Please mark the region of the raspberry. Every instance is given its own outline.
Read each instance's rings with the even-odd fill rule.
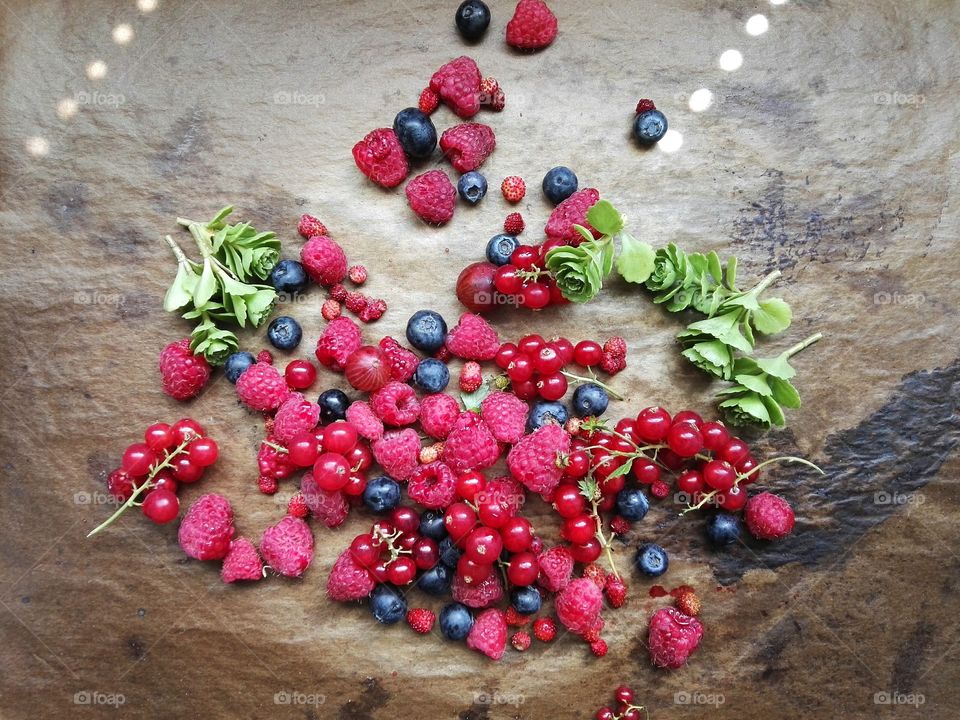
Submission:
[[[345,302],[348,292],[342,283],[336,283],[329,288],[330,298],[340,303]]]
[[[662,480],[658,480],[650,485],[650,494],[657,499],[665,499],[670,493],[670,486]]]
[[[278,485],[277,478],[269,475],[261,475],[258,479],[258,488],[263,494],[272,495],[276,493],[278,489]]]
[[[522,215],[517,212],[512,212],[506,218],[504,224],[504,231],[506,234],[515,236],[521,234],[525,228],[525,224]]]
[[[606,341],[603,346],[604,353],[625,357],[627,353],[627,345],[625,340],[621,337],[617,336],[613,336]]]
[[[424,432],[431,437],[442,441],[448,436],[460,414],[460,408],[458,402],[451,396],[445,393],[439,393],[426,396],[421,400],[421,408],[420,423]]]
[[[531,637],[529,633],[522,631],[517,631],[511,638],[511,645],[518,651],[522,652],[528,650],[531,644]],[[509,613],[509,608],[507,612]]]
[[[336,371],[342,371],[349,356],[361,346],[362,342],[361,331],[355,322],[349,318],[342,316],[330,322],[318,340],[315,354],[318,360],[325,366]]]
[[[133,479],[130,475],[123,470],[118,468],[109,474],[106,481],[108,492],[117,500],[122,503],[127,501],[131,497],[135,487]]]
[[[648,634],[648,646],[651,662],[658,667],[677,669],[685,664],[689,656],[698,646],[703,634],[703,628],[699,621],[681,612],[675,608],[669,607],[658,610],[651,618]]]
[[[469,361],[462,367],[459,379],[459,386],[462,392],[469,394],[478,390],[483,385],[483,379],[481,367],[477,362]]]
[[[236,382],[235,389],[240,400],[251,409],[262,412],[268,412],[277,409],[288,396],[290,392],[283,375],[271,365],[261,362],[257,362],[242,373]]]
[[[496,463],[500,455],[500,449],[494,437],[478,415],[470,412],[463,414],[471,416],[461,427],[462,416],[444,442],[443,460],[455,473],[460,474],[472,470],[482,470]]]
[[[496,570],[492,570],[490,574],[484,581],[472,586],[466,584],[461,575],[455,573],[451,589],[453,599],[472,608],[481,608],[488,607],[497,603],[502,599],[504,593],[499,574]]]
[[[201,497],[190,506],[181,523],[178,533],[178,539],[180,546],[189,557],[199,560],[215,560],[224,558],[228,553],[235,530],[233,524],[233,510],[228,500],[220,495],[208,494]]]
[[[444,445],[441,441],[428,446],[422,447],[419,454],[418,458],[420,465],[426,465],[438,461],[442,457],[443,445]]]
[[[623,536],[628,534],[631,531],[632,527],[631,523],[622,516],[617,515],[611,520],[610,525],[611,530],[614,534]]]
[[[369,300],[362,292],[348,292],[344,304],[347,310],[355,314],[359,314],[365,310],[368,304]]]
[[[273,365],[274,361],[273,355],[269,350],[263,349],[257,353],[256,358],[256,362],[260,363],[264,363],[268,365]]]
[[[274,420],[274,434],[284,445],[288,445],[297,435],[314,429],[318,424],[320,417],[320,408],[318,404],[308,401],[299,393],[291,393],[277,411]]]
[[[545,3],[541,0],[519,0],[513,17],[508,23],[506,29],[506,41],[509,46],[524,50],[535,50],[545,48],[551,44],[557,35],[558,27],[557,18]]]
[[[747,502],[744,512],[744,518],[748,529],[752,535],[758,539],[767,540],[778,539],[790,534],[795,524],[794,512],[788,502],[783,498],[768,492],[764,492],[753,497]]]
[[[482,78],[479,89],[481,105],[487,105],[491,104],[495,95],[500,89],[498,81],[492,77]]]
[[[412,377],[419,363],[418,357],[410,350],[402,346],[392,337],[387,336],[380,340],[379,346],[387,356],[390,366],[391,376],[395,381],[406,382]]]
[[[625,604],[627,596],[627,587],[623,580],[615,575],[611,574],[607,576],[604,589],[610,606],[614,608],[620,608]]]
[[[522,627],[526,625],[530,622],[531,616],[520,614],[511,604],[507,609],[505,615],[505,619],[508,625],[509,626],[518,627]]]
[[[356,401],[349,406],[346,412],[346,419],[356,430],[358,434],[368,440],[373,441],[380,439],[383,435],[384,431],[384,427],[382,421],[376,415],[368,404],[362,401]]]
[[[391,381],[370,396],[370,402],[372,410],[385,424],[400,427],[412,424],[420,417],[420,406],[413,388],[406,384],[396,381]]]
[[[601,369],[605,372],[611,375],[614,375],[626,368],[626,361],[624,356],[620,355],[615,355],[608,353],[604,353],[600,365]]]
[[[333,601],[353,601],[369,596],[376,584],[374,579],[367,569],[358,563],[349,548],[342,552],[335,562],[328,578],[326,588],[326,594]]]
[[[329,234],[324,224],[317,218],[308,214],[303,214],[300,218],[297,229],[299,234],[306,240],[315,236],[325,236]]]
[[[555,602],[555,607],[558,618],[563,625],[572,632],[578,635],[583,635],[596,624],[603,606],[603,596],[601,591],[592,580],[585,578],[571,580],[558,595]]]
[[[451,504],[455,498],[456,492],[456,478],[448,466],[442,462],[434,462],[418,467],[408,480],[407,492],[410,498],[424,507],[430,509],[440,509],[445,508]]]
[[[251,541],[245,538],[238,538],[230,542],[229,549],[224,559],[221,569],[221,579],[226,583],[231,583],[242,580],[256,581],[263,577],[263,564],[257,549]]]
[[[501,191],[505,199],[509,202],[516,203],[523,199],[525,195],[525,184],[522,178],[518,176],[508,176],[503,181],[501,185]]]
[[[701,604],[699,599],[695,593],[690,589],[685,589],[678,593],[675,598],[675,605],[681,612],[692,617],[699,615],[701,608]]]
[[[334,320],[341,315],[342,309],[340,303],[336,300],[331,298],[324,301],[321,310],[321,314],[324,319],[328,321]]]
[[[546,590],[552,592],[558,592],[569,584],[574,567],[574,559],[567,548],[561,546],[557,546],[541,552],[538,557],[540,572],[537,583]]]
[[[536,620],[533,625],[534,635],[540,641],[549,643],[555,639],[557,631],[556,624],[552,618],[544,617]]]
[[[496,147],[496,138],[493,130],[485,124],[470,122],[461,124],[451,127],[442,133],[439,143],[440,149],[457,171],[461,173],[469,172],[480,168]]]
[[[385,301],[381,299],[371,299],[363,310],[358,315],[361,321],[365,323],[371,323],[381,318],[387,309],[387,305]]]
[[[382,438],[372,443],[372,448],[375,459],[389,476],[399,481],[407,480],[418,466],[418,459],[420,447],[419,435],[412,429],[408,428],[403,430],[386,432]]]
[[[352,283],[357,285],[361,285],[366,282],[368,275],[366,268],[362,265],[354,265],[349,268],[347,275]]]
[[[329,528],[337,527],[343,523],[349,513],[349,507],[345,495],[340,491],[327,491],[319,488],[311,472],[307,471],[301,479],[301,492],[311,513]]]
[[[505,651],[507,638],[507,626],[504,620],[504,614],[500,609],[491,608],[481,613],[477,618],[469,633],[466,641],[469,648],[480,652],[494,660],[502,659]]]
[[[288,477],[297,469],[290,460],[288,453],[279,451],[273,446],[278,444],[278,438],[272,435],[268,435],[260,446],[258,453],[258,467],[260,475],[277,479],[283,479]]]
[[[162,385],[164,393],[178,400],[186,400],[198,395],[210,378],[211,369],[205,357],[199,354],[193,354],[190,350],[190,339],[186,338],[179,341],[170,343],[164,347],[159,356],[159,367],[162,377]]]
[[[414,213],[426,223],[440,225],[445,224],[453,217],[457,193],[446,172],[438,169],[426,172],[416,177],[408,183],[405,192],[410,206]]]
[[[543,494],[549,493],[558,485],[564,470],[558,466],[558,459],[570,451],[570,437],[559,425],[546,424],[533,433],[522,438],[510,451],[507,458],[507,465],[512,475],[531,491]]]
[[[461,56],[442,66],[431,78],[429,88],[461,118],[467,119],[477,114],[480,108],[480,88],[482,76],[476,63],[471,57]]]
[[[314,553],[314,539],[309,527],[303,519],[287,515],[276,524],[266,529],[261,537],[260,550],[266,563],[275,571],[287,577],[300,577],[312,561]]]
[[[560,241],[572,245],[579,245],[585,238],[575,229],[574,225],[580,225],[593,232],[594,236],[599,238],[600,234],[592,228],[587,221],[586,216],[590,208],[600,200],[600,194],[595,188],[586,188],[573,194],[557,206],[552,213],[545,228],[545,233],[549,239]]]
[[[496,391],[489,394],[481,403],[480,410],[481,416],[495,438],[499,441],[513,444],[518,442],[524,433],[529,409],[526,403],[518,398],[512,393]]]
[[[407,177],[409,170],[407,159],[399,140],[391,128],[380,128],[372,131],[353,147],[352,153],[357,166],[364,175],[377,184],[387,188],[397,187]]]
[[[445,342],[445,347],[454,355],[465,360],[486,361],[492,360],[499,350],[500,344],[496,331],[479,315],[465,313],[460,316],[458,324],[448,332]]]
[[[601,658],[607,654],[608,650],[608,644],[602,639],[598,639],[590,643],[590,649],[594,656]]]
[[[428,115],[433,113],[439,105],[440,99],[437,93],[428,87],[423,90],[419,97],[418,105],[420,110]]]
[[[419,634],[430,634],[436,619],[435,613],[425,608],[415,608],[408,612],[406,618],[408,624],[413,630]]]
[[[651,110],[655,110],[656,107],[653,101],[649,99],[644,98],[640,99],[636,108],[636,114],[640,114]]]
[[[594,563],[590,563],[583,569],[583,577],[589,579],[596,584],[598,588],[602,590],[604,588],[606,579],[606,574],[602,567]]]
[[[347,269],[347,262],[345,254],[341,246],[327,236],[316,236],[309,239],[301,249],[301,261],[309,277],[315,282],[324,286],[331,286],[342,281],[346,275]]]

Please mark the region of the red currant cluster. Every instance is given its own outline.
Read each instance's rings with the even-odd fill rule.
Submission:
[[[616,709],[609,706],[602,707],[596,712],[595,716],[596,720],[639,720],[643,717],[648,717],[648,712],[644,706],[634,704],[634,693],[632,689],[625,685],[621,685],[615,690]]]
[[[534,310],[540,310],[550,305],[561,305],[569,302],[561,293],[549,271],[544,269],[546,254],[555,247],[565,245],[561,240],[548,240],[539,246],[521,245],[514,250],[508,264],[498,267],[493,277],[493,282],[495,289],[507,299],[502,304],[522,306]]]
[[[328,493],[342,491],[346,497],[358,502],[366,487],[365,471],[373,464],[373,457],[368,444],[360,438],[354,426],[345,421],[337,421],[325,426],[318,426],[312,430],[298,434],[285,448],[265,440],[264,445],[272,445],[272,449],[281,454],[285,452],[288,463],[283,468],[287,476],[293,469],[312,467],[312,476],[321,490]],[[261,461],[261,473],[265,468]]]
[[[139,506],[146,517],[158,524],[169,523],[179,515],[179,500],[177,494],[179,484],[190,484],[199,481],[207,468],[215,463],[220,453],[217,444],[212,438],[206,437],[203,427],[193,419],[185,418],[172,424],[158,423],[149,426],[144,433],[144,441],[131,444],[124,451],[120,467],[107,476],[107,490],[121,505],[110,518],[92,531],[90,536],[108,526],[132,506]]]

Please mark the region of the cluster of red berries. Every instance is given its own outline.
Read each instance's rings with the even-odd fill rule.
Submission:
[[[632,689],[624,684],[616,689],[614,697],[616,701],[615,707],[606,706],[599,709],[594,716],[596,720],[640,720],[648,715],[644,706],[634,704],[635,695]]]
[[[514,250],[509,263],[496,269],[493,279],[495,289],[507,299],[502,304],[518,305],[534,310],[540,310],[551,305],[561,305],[569,302],[562,294],[549,271],[543,269],[547,252],[555,247],[565,245],[563,242],[549,240],[539,246],[521,245]]]

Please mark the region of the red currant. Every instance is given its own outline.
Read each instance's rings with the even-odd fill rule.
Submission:
[[[148,474],[151,467],[158,459],[156,453],[145,443],[133,443],[125,449],[121,462],[121,468],[130,475],[134,477],[140,477]]]
[[[585,563],[590,563],[596,561],[602,553],[602,547],[600,543],[596,538],[593,538],[582,545],[570,545],[569,551],[576,562]],[[610,499],[615,502],[615,497]]]
[[[549,290],[550,296],[550,303],[556,305],[562,305],[567,304],[570,302],[563,294],[561,290],[552,277],[548,277],[545,282]]]
[[[532,359],[537,356],[541,348],[545,346],[546,342],[542,336],[538,334],[530,334],[520,339],[518,345],[519,351]]]
[[[555,401],[560,399],[566,394],[568,387],[568,382],[565,376],[558,372],[553,374],[540,377],[536,384],[541,398],[550,401]]]
[[[328,492],[333,492],[341,489],[346,485],[351,474],[351,469],[347,460],[343,455],[335,453],[322,453],[318,457],[313,467],[313,476],[319,487]]]
[[[632,418],[623,418],[615,425],[615,431],[626,437],[633,443],[637,443],[640,439],[638,432],[638,427],[636,419]],[[626,450],[628,451],[633,449],[631,445],[628,442]]]
[[[458,496],[467,501],[473,501],[478,493],[484,490],[486,486],[486,477],[480,471],[468,471],[457,477],[456,486],[456,491]]]
[[[458,561],[456,572],[463,580],[466,585],[470,586],[474,586],[482,582],[488,578],[492,571],[492,565],[476,563],[465,554]]]
[[[724,460],[735,467],[749,455],[750,451],[748,446],[742,439],[735,437],[731,437],[725,445],[719,450],[718,455],[719,459]]]
[[[488,527],[479,527],[471,532],[464,544],[464,550],[466,555],[475,562],[479,564],[492,564],[498,558],[503,548],[502,540],[498,531]]]
[[[704,481],[701,473],[696,470],[689,470],[680,474],[677,479],[676,483],[678,491],[691,495],[700,492],[704,489]]]
[[[484,498],[478,505],[479,520],[484,525],[490,528],[498,529],[503,527],[511,517],[510,510],[502,503],[497,498]]]
[[[512,381],[511,386],[515,395],[522,400],[527,401],[531,401],[538,397],[538,391],[537,384],[532,379],[527,381],[517,382]]]
[[[367,480],[362,474],[356,473],[352,473],[349,477],[346,484],[342,489],[342,492],[346,495],[352,498],[359,498],[365,490],[367,484]]]
[[[687,458],[692,457],[698,453],[703,449],[703,439],[697,427],[689,422],[682,422],[673,425],[669,428],[666,439],[667,444],[672,451],[682,458]]]
[[[214,464],[218,458],[219,454],[219,449],[217,444],[212,438],[204,437],[193,441],[187,446],[188,455],[194,462],[202,467],[208,467]]]
[[[538,248],[526,245],[521,245],[513,251],[510,260],[510,264],[523,270],[531,270],[540,260]]]
[[[288,456],[291,462],[298,467],[308,467],[314,464],[318,455],[318,444],[312,432],[306,432],[298,435],[288,444]]]
[[[616,476],[608,476],[600,480],[599,484],[599,488],[603,496],[614,496],[622,490],[625,486],[626,479],[624,475],[618,475]]]
[[[678,455],[669,448],[665,448],[658,451],[658,461],[665,467],[670,470],[675,471],[679,470],[685,464],[685,459]]]
[[[581,514],[565,521],[562,527],[561,534],[565,539],[574,544],[581,545],[586,543],[595,536],[596,530],[596,525],[594,519],[591,515]]]
[[[288,386],[295,390],[302,390],[310,388],[316,379],[317,373],[316,367],[308,360],[292,360],[286,367],[284,374]]]
[[[684,422],[691,422],[699,428],[700,428],[703,423],[702,417],[694,411],[688,410],[682,410],[673,417],[673,424]]]
[[[178,484],[171,471],[165,469],[155,474],[152,481],[155,490],[162,489],[168,490],[171,492],[176,493],[178,489]]]
[[[730,437],[729,432],[722,423],[713,421],[704,423],[700,428],[703,437],[705,449],[714,452],[720,450],[728,441]]]
[[[512,383],[524,382],[532,378],[535,368],[530,356],[524,353],[520,353],[515,357],[506,370],[508,376]]]
[[[397,506],[391,513],[391,522],[396,529],[408,534],[415,534],[419,530],[420,520],[419,514],[413,508],[406,506]]]
[[[561,367],[564,367],[573,361],[574,351],[573,343],[568,339],[563,337],[559,337],[548,344],[556,350],[562,361]]]
[[[586,367],[591,367],[599,364],[603,356],[603,350],[601,345],[595,341],[587,340],[583,340],[575,345],[573,359],[577,364]]]
[[[356,446],[358,438],[357,432],[353,425],[345,421],[335,421],[325,427],[323,446],[325,452],[341,454],[345,456]]]
[[[427,537],[418,537],[412,548],[412,557],[417,567],[422,570],[427,570],[435,566],[439,560],[439,553],[437,541]]]
[[[165,489],[154,489],[149,491],[143,502],[142,509],[144,515],[157,524],[169,523],[179,515],[179,499],[175,493]]]
[[[512,585],[522,587],[533,584],[537,579],[539,575],[539,563],[536,555],[530,552],[521,552],[516,554],[511,558],[507,568],[507,578]]]
[[[382,549],[379,543],[375,541],[374,536],[369,533],[356,536],[351,543],[350,548],[351,556],[361,565],[365,567],[371,567],[378,562]]]
[[[760,478],[760,470],[753,470],[757,465],[756,461],[751,455],[747,455],[745,458],[735,465],[737,472],[745,477],[740,482],[746,485],[754,482]]]
[[[387,575],[390,582],[395,585],[400,586],[410,584],[416,577],[417,567],[412,558],[405,556],[399,556],[387,566]]]
[[[178,445],[182,444],[185,440],[196,437],[201,437],[205,435],[205,430],[199,423],[190,418],[183,418],[174,423],[171,427],[171,431],[174,437],[174,443]]]
[[[203,476],[204,468],[196,463],[187,455],[181,454],[172,460],[172,472],[175,479],[180,483],[189,484],[197,481]]]
[[[503,547],[511,553],[517,553],[527,550],[530,546],[534,535],[532,526],[526,518],[520,517],[510,517],[500,530]]]
[[[713,460],[708,462],[703,466],[702,471],[703,480],[706,485],[715,490],[723,492],[733,487],[736,479],[736,471],[730,464],[725,461],[719,460]]]
[[[523,280],[518,274],[518,269],[512,265],[505,265],[498,268],[494,275],[494,284],[498,292],[507,295],[514,295],[521,291],[523,284]]]
[[[571,478],[575,479],[579,479],[585,476],[589,470],[590,464],[590,456],[586,451],[578,450],[568,454],[568,464],[565,469],[565,474]]]
[[[370,468],[373,461],[373,457],[367,445],[359,442],[355,446],[344,455],[354,472],[362,472]]]
[[[603,707],[598,710],[595,715],[595,720],[616,720],[616,715],[612,709],[608,707]]]
[[[521,296],[525,307],[532,310],[539,310],[547,307],[550,303],[550,293],[549,289],[544,283],[536,282],[531,282],[524,285],[521,291]]]
[[[175,443],[175,439],[169,424],[165,423],[157,423],[148,427],[144,434],[144,438],[147,445],[150,449],[157,453],[161,452],[172,447]]]
[[[570,519],[582,515],[586,509],[586,500],[580,492],[578,487],[574,485],[561,485],[556,491],[553,502],[556,509],[561,518]]]
[[[509,367],[511,362],[515,359],[519,352],[517,345],[508,342],[501,345],[495,357],[495,362],[498,367],[505,370]]]
[[[388,570],[385,561],[381,560],[372,566],[367,568],[376,581],[382,583],[389,582]]]
[[[445,528],[455,543],[459,544],[473,529],[477,521],[477,517],[472,508],[465,503],[457,502],[450,505],[445,512],[444,521]]]
[[[628,705],[632,702],[634,695],[632,690],[627,686],[623,685],[616,688],[615,697],[618,702]]]
[[[534,365],[537,372],[542,375],[550,375],[559,371],[564,365],[563,359],[555,348],[547,345],[540,349],[538,353],[534,358]]]
[[[747,489],[738,485],[732,487],[721,493],[720,503],[720,507],[726,510],[733,512],[737,511],[743,508],[747,501],[748,497]]]
[[[668,412],[662,408],[658,407],[649,407],[641,410],[637,418],[637,432],[641,440],[648,443],[661,443],[666,437],[671,424],[671,418]]]
[[[651,460],[643,458],[636,458],[632,466],[632,472],[637,481],[643,484],[651,484],[656,481],[660,480],[661,474],[660,468]]]

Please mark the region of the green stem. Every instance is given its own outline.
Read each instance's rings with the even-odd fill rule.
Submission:
[[[594,498],[591,499],[592,513],[596,526],[595,536],[598,540],[603,548],[611,571],[618,580],[620,576],[615,563],[611,547],[612,537],[608,539],[603,532],[602,526],[602,522],[599,511],[597,500]]]
[[[757,296],[761,293],[775,281],[782,276],[782,272],[779,270],[774,270],[766,276],[756,285],[744,294],[752,294]]]
[[[762,468],[768,465],[779,462],[792,463],[800,463],[808,466],[816,470],[821,474],[825,474],[821,468],[815,464],[802,458],[791,456],[781,456],[769,459],[757,465],[747,473],[743,474],[738,474],[737,483],[741,479],[753,474]]]
[[[189,259],[184,252],[171,236],[167,235],[163,239],[170,248],[175,256],[179,264],[184,266],[188,269],[192,270],[194,266],[199,265]]]
[[[822,339],[822,333],[818,332],[793,346],[783,353],[785,357],[789,358],[798,353]]]
[[[588,378],[580,376],[561,370],[560,373],[567,378],[575,381],[579,383],[592,383],[597,385],[604,389],[609,394],[617,400],[624,400],[624,398],[605,384],[594,377],[592,378]]]

